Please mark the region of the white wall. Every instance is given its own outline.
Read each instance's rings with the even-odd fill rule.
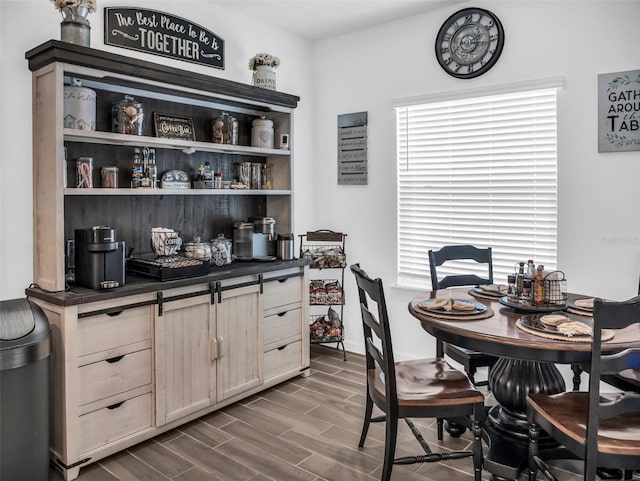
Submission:
[[[31,133],[31,76],[25,56],[25,52],[51,39],[60,39],[60,14],[50,0],[0,0],[0,131],[2,136],[0,140],[0,299],[23,297],[25,288],[32,282],[32,189],[31,160],[32,156]],[[91,47],[152,62],[169,64],[178,68],[249,84],[252,79],[247,60],[258,52],[268,52],[280,57],[282,62],[277,71],[277,90],[300,96],[300,101],[294,115],[294,145],[296,159],[294,182],[296,209],[294,223],[300,218],[307,219],[311,206],[311,192],[305,187],[309,182],[313,148],[313,85],[310,69],[310,42],[276,28],[269,27],[258,19],[246,17],[223,7],[224,3],[190,0],[172,1],[137,0],[126,4],[174,14],[194,22],[214,32],[225,40],[225,70],[221,70],[104,45],[103,40],[103,8],[109,6],[123,6],[120,0],[98,0],[98,11],[88,15],[92,25]]]
[[[640,7],[639,1],[523,1],[513,2],[485,0],[480,6],[496,13],[504,25],[506,41],[502,55],[491,71],[473,80],[458,80],[444,73],[434,56],[435,37],[442,22],[460,8],[476,6],[476,2],[458,4],[441,10],[314,43],[317,108],[314,113],[318,139],[315,152],[317,190],[314,217],[316,224],[347,232],[348,263],[359,262],[372,276],[384,278],[393,326],[394,345],[398,356],[425,356],[434,350],[434,342],[407,313],[407,302],[417,293],[392,287],[396,272],[396,213],[394,115],[392,99],[497,86],[535,79],[563,77],[566,85],[558,95],[558,215],[559,219],[558,266],[567,274],[569,291],[618,299],[635,296],[640,272],[640,152],[599,154],[597,150],[597,74],[640,69],[638,50]],[[368,111],[368,186],[338,186],[336,180],[336,117],[341,113]],[[361,352],[362,344],[353,278],[350,272],[346,281],[348,305],[345,312],[347,348]]]
[[[171,65],[233,80],[249,83],[248,58],[260,51],[268,51],[283,58],[278,71],[278,89],[302,97],[295,115],[295,220],[298,233],[323,227],[347,232],[348,262],[360,262],[371,274],[385,279],[390,310],[394,323],[394,343],[400,357],[429,355],[435,343],[407,313],[407,302],[417,293],[391,287],[395,279],[396,218],[394,98],[495,86],[527,80],[562,76],[566,86],[559,94],[559,198],[559,267],[567,273],[569,291],[620,299],[635,295],[640,267],[640,189],[640,153],[597,154],[597,74],[640,68],[638,19],[640,15],[640,1],[485,1],[481,6],[497,14],[505,26],[506,42],[502,56],[492,70],[477,79],[462,81],[445,74],[434,57],[434,39],[442,22],[454,11],[476,3],[457,3],[449,8],[345,35],[312,43],[224,9],[224,2],[187,1],[173,2],[136,0],[130,4],[172,13],[194,21],[222,36],[226,42],[226,68],[225,72],[175,61]],[[48,0],[0,1],[0,103],[2,111],[0,161],[0,298],[21,297],[31,280],[32,249],[31,128],[31,82],[23,52],[49,39],[59,39],[59,14]],[[365,186],[337,186],[337,114],[368,111],[369,184]],[[347,349],[362,351],[361,329],[352,274],[346,273],[347,303],[345,311]],[[102,43],[102,12],[92,14],[92,47],[160,63],[161,58],[106,46]],[[120,5],[121,1],[99,0],[99,6]]]

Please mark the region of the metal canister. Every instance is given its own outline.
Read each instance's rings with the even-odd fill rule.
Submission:
[[[278,234],[277,241],[277,258],[284,260],[294,260],[294,236],[293,232],[288,234]]]
[[[126,95],[124,100],[112,103],[112,131],[116,133],[136,135],[143,135],[144,110],[142,104],[135,101],[133,97]]]
[[[219,118],[213,119],[212,132],[212,141],[215,143],[237,145],[238,143],[238,128],[239,124],[237,120],[224,111]]]

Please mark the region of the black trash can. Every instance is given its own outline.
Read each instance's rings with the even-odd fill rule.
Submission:
[[[26,299],[0,300],[0,481],[49,481],[49,394],[50,386],[49,359],[51,351],[50,330],[48,320],[39,306]]]

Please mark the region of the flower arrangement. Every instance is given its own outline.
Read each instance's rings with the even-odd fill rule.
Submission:
[[[258,66],[262,65],[266,65],[274,67],[274,68],[280,65],[280,60],[279,58],[266,53],[259,53],[252,57],[249,61],[248,65],[250,70],[254,70],[255,71]]]
[[[96,0],[51,0],[54,4],[57,9],[63,13],[65,13],[65,9],[75,11],[79,11],[84,10],[88,13],[94,12],[96,9]]]

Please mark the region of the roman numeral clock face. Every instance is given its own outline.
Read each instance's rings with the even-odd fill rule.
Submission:
[[[474,78],[488,71],[497,61],[502,51],[504,43],[504,30],[499,20],[492,12],[477,8],[466,8],[451,15],[443,24],[438,33],[435,46],[436,57],[439,63],[447,73],[457,78],[466,79]]]

